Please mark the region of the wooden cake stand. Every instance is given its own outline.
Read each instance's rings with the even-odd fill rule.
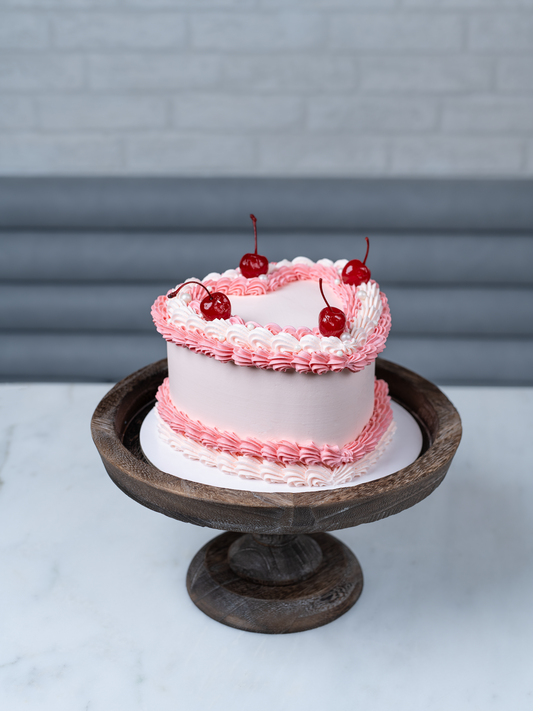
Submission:
[[[372,522],[397,513],[420,502],[440,484],[448,470],[461,438],[461,419],[452,404],[436,386],[414,373],[388,361],[377,359],[376,376],[388,382],[391,396],[417,419],[423,434],[423,450],[415,462],[391,475],[355,486],[312,492],[268,493],[222,488],[193,482],[162,472],[147,460],[140,446],[139,435],[142,422],[155,403],[155,392],[167,374],[167,360],[162,360],[133,373],[115,386],[98,405],[92,419],[92,435],[109,476],[122,491],[142,505],[178,520],[225,531],[202,548],[193,559],[187,575],[187,588],[194,603],[205,613],[221,623],[243,630],[266,633],[284,633],[308,630],[328,623],[348,611],[360,596],[363,585],[363,575],[357,559],[344,544],[325,532]]]

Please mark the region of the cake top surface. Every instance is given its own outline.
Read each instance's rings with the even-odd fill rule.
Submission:
[[[318,373],[348,369],[356,372],[370,364],[384,348],[390,327],[390,314],[386,297],[373,279],[356,287],[342,283],[341,274],[347,260],[332,261],[325,259],[314,262],[304,257],[298,257],[291,261],[286,260],[270,264],[268,273],[258,277],[244,278],[238,269],[208,275],[200,282],[210,290],[222,292],[230,298],[233,315],[228,319],[205,320],[200,310],[200,303],[206,292],[201,285],[188,284],[173,298],[159,296],[151,309],[158,332],[168,341],[223,361],[234,361],[237,365]],[[346,328],[340,337],[322,336],[317,328],[319,311],[325,306],[318,288],[319,278],[323,279],[325,293],[330,305],[341,308],[346,316]]]
[[[316,282],[307,280],[291,282],[279,289],[255,296],[231,296],[231,301],[233,312],[241,317],[244,321],[263,324],[272,323],[279,325],[282,329],[290,326],[307,327],[311,330],[317,326],[317,316],[325,305]],[[325,284],[324,291],[330,305],[343,309],[342,301],[329,286]]]

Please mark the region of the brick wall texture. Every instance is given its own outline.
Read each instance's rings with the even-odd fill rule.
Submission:
[[[533,0],[0,0],[0,175],[59,175],[442,176],[531,176],[533,172]]]

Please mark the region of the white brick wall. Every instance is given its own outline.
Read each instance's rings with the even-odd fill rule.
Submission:
[[[138,175],[463,176],[533,176],[533,0],[0,0],[0,175]]]

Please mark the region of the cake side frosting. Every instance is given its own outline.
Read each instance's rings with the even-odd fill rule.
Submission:
[[[222,275],[210,274],[201,282],[209,288],[230,295],[260,295],[275,291],[290,283],[298,281],[318,281],[321,277],[341,301],[347,320],[347,328],[340,338],[322,336],[317,328],[287,326],[282,329],[278,324],[270,323],[264,325],[251,321],[245,322],[239,315],[232,315],[230,319],[206,321],[200,311],[199,304],[205,293],[203,287],[189,284],[173,300],[161,295],[152,306],[152,315],[157,329],[167,341],[224,362],[231,361],[240,366],[248,366],[282,371],[292,369],[298,372],[324,373],[328,371],[339,372],[345,369],[357,372],[372,363],[385,346],[391,323],[387,299],[373,280],[355,287],[342,283],[340,276],[346,260],[334,262],[324,259],[315,263],[305,257],[298,257],[291,262],[285,261],[270,264],[268,274],[246,280],[237,270],[229,270]]]
[[[225,431],[236,432],[240,437],[263,440],[282,439],[297,442],[314,441],[317,445],[330,444],[340,447],[359,436],[373,412],[375,363],[355,373],[348,370],[318,374],[237,366],[234,362],[221,362],[167,342],[170,396],[177,410],[185,412],[192,419]]]
[[[270,461],[279,461],[285,464],[301,463],[306,464],[323,464],[330,467],[357,461],[374,449],[393,419],[386,382],[375,379],[374,396],[374,405],[371,417],[358,437],[342,446],[327,444],[320,446],[309,440],[304,443],[291,442],[285,439],[280,441],[272,440],[262,442],[255,438],[244,438],[233,432],[224,431],[194,420],[185,413],[176,409],[171,397],[168,377],[159,388],[156,396],[158,413],[174,432],[181,434],[208,447],[230,452],[244,454],[254,457],[260,457]]]
[[[297,486],[323,486],[347,483],[366,472],[379,458],[391,440],[395,430],[387,385],[384,381],[375,380],[374,411],[360,436],[341,450],[327,445],[321,448],[311,443],[301,445],[285,441],[277,442],[240,439],[235,433],[219,431],[191,420],[187,415],[176,410],[172,402],[167,380],[160,387],[157,394],[158,431],[162,440],[175,450],[194,460],[198,460],[208,466],[216,467],[228,474],[250,479],[258,479]]]

